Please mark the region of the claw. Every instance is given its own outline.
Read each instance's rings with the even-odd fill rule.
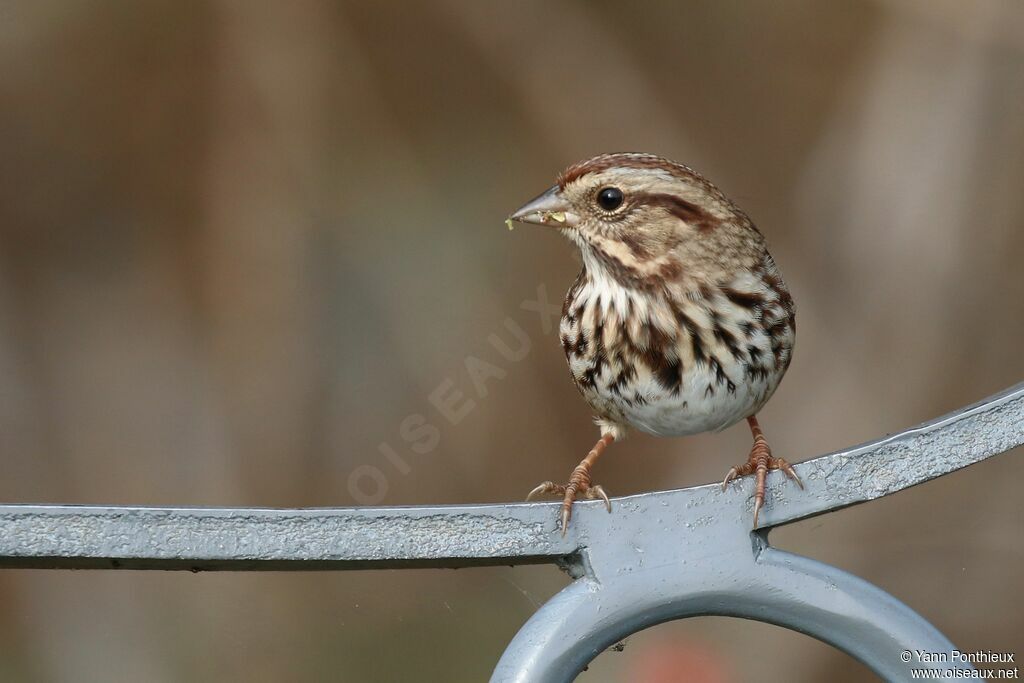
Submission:
[[[564,539],[566,535],[568,523],[571,517],[571,506],[569,507],[563,507],[561,514],[560,521],[561,534]]]
[[[776,461],[777,467],[783,470],[787,476],[795,482],[802,490],[804,487],[802,481],[795,471],[791,464],[779,457]]]
[[[722,490],[725,491],[729,483],[738,476],[738,467],[732,467],[727,474],[724,479],[722,483]]]
[[[586,497],[589,499],[594,499],[601,498],[604,502],[607,510],[610,514],[612,510],[610,500],[602,486],[598,485],[595,485],[587,490]]]
[[[560,487],[551,481],[546,481],[534,488],[528,495],[525,500],[528,502],[538,495],[548,493],[556,493]]]
[[[754,515],[754,529],[757,526],[758,514],[760,510],[764,505],[766,489],[766,485],[768,470],[767,463],[764,467],[759,464],[755,473],[755,492]]]

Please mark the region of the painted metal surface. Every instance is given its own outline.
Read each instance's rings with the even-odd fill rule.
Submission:
[[[440,567],[557,563],[577,579],[537,612],[514,639],[496,667],[492,681],[567,682],[604,649],[633,632],[667,620],[700,615],[738,616],[781,625],[827,641],[862,661],[887,680],[908,680],[911,665],[900,658],[902,650],[950,651],[953,647],[945,637],[905,605],[868,583],[835,568],[770,547],[766,535],[770,528],[888,495],[1024,444],[1024,383],[980,403],[899,434],[795,465],[806,486],[801,490],[772,473],[768,501],[756,532],[751,532],[751,482],[745,478],[731,484],[724,494],[716,484],[613,499],[614,514],[608,515],[599,501],[579,503],[566,538],[557,531],[558,503],[458,506],[300,509],[169,508],[13,505],[0,507],[0,567],[219,570],[293,570]],[[935,663],[934,668],[968,666]]]

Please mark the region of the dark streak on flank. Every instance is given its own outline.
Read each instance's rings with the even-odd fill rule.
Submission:
[[[595,318],[592,342],[594,349],[591,366],[583,373],[583,376],[578,379],[578,383],[581,388],[591,388],[596,386],[596,382],[597,376],[601,374],[603,368],[608,362],[608,356],[604,344],[603,329],[604,321],[595,313]],[[597,313],[600,311],[600,301],[595,303]]]
[[[721,318],[712,308],[709,312],[711,318],[712,328],[712,332],[715,339],[726,346],[733,358],[737,359],[741,359],[741,351],[739,341],[733,333],[725,327]]]
[[[627,364],[621,364],[622,369],[613,381],[609,384],[608,389],[622,397],[622,392],[630,383],[636,379],[636,369],[635,365]]]
[[[716,319],[716,323],[713,332],[715,338],[724,344],[733,358],[738,360],[742,358],[740,346],[739,342],[735,335],[726,328],[720,325]]]
[[[653,324],[647,324],[648,343],[645,349],[634,349],[662,387],[674,394],[678,394],[681,389],[683,367],[682,362],[675,354],[675,339],[663,332]]]
[[[777,295],[779,301],[790,317],[795,316],[795,307],[791,294],[785,286],[781,278],[777,273],[777,268],[773,258],[766,253],[764,257],[764,262],[759,270],[759,273],[763,279],[767,287]]]
[[[752,365],[747,367],[746,372],[746,377],[756,383],[764,383],[768,382],[770,374],[768,368],[761,365]]]
[[[722,365],[716,357],[711,357],[709,361],[710,367],[715,374],[715,380],[717,384],[721,384],[732,383],[730,378],[729,378]]]
[[[670,302],[674,316],[680,328],[686,332],[689,336],[695,364],[707,361],[708,354],[705,348],[700,328],[694,321],[681,307]]]
[[[724,286],[721,291],[729,301],[738,306],[745,309],[753,310],[764,305],[765,299],[761,294],[752,292],[744,292]]]
[[[668,360],[667,364],[661,367],[656,373],[657,380],[661,386],[670,391],[672,395],[677,395],[681,389],[682,373],[682,363],[677,359]]]
[[[571,347],[572,352],[577,355],[582,355],[586,353],[588,345],[586,335],[584,331],[580,330],[575,342]]]
[[[701,336],[698,330],[694,329],[690,331],[691,347],[695,362],[696,365],[707,361],[708,355]]]

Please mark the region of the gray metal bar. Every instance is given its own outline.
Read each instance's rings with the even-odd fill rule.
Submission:
[[[805,483],[805,490],[790,486],[779,486],[771,492],[776,503],[762,511],[760,528],[777,526],[885,496],[949,473],[1024,444],[1024,382],[980,402],[900,433],[804,462],[795,467]]]
[[[580,502],[566,539],[556,533],[558,503],[459,506],[295,509],[167,508],[48,505],[0,505],[0,567],[178,569],[227,570],[252,569],[345,569],[421,567],[455,567],[566,561],[591,545],[590,538],[602,538],[587,526],[600,501]],[[1024,444],[1024,382],[981,403],[894,436],[797,464],[796,468],[806,484],[803,491],[773,475],[766,508],[762,511],[760,528],[776,526],[890,494]],[[751,518],[750,481],[742,478],[722,494],[716,484],[613,499],[616,520],[631,517],[648,502],[679,510],[705,509],[716,518],[729,518],[745,530]],[[668,541],[678,532],[667,527],[658,531]],[[680,524],[701,524],[692,513]]]
[[[518,504],[470,506],[289,509],[174,508],[22,505],[0,506],[0,567],[194,570],[300,570],[432,567],[459,567],[555,562],[576,552],[573,542],[551,532],[551,505]]]
[[[599,500],[578,503],[567,538],[557,532],[558,503],[463,506],[305,509],[170,508],[20,505],[0,506],[0,567],[231,570],[267,570],[457,567],[500,564],[559,563],[577,580],[545,605],[527,622],[501,659],[491,681],[562,683],[569,681],[604,648],[631,633],[663,621],[697,615],[737,616],[781,625],[819,638],[863,661],[887,680],[907,680],[910,666],[899,655],[902,650],[949,652],[953,647],[941,633],[896,599],[841,570],[768,547],[767,529],[890,494],[1024,444],[1024,383],[977,404],[902,433],[795,465],[806,486],[801,490],[774,473],[758,531],[751,532],[751,483],[747,477],[722,490],[711,485],[613,499],[614,514],[607,514]],[[964,665],[920,663],[912,666],[951,669]]]

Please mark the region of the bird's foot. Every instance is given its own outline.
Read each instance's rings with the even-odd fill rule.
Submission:
[[[772,470],[781,470],[803,489],[803,483],[792,467],[785,459],[773,457],[770,447],[758,428],[754,436],[754,442],[747,462],[739,466],[732,467],[727,474],[722,484],[723,492],[731,481],[739,477],[752,474],[756,475],[753,523],[757,527],[759,511],[764,506],[767,474]]]
[[[596,445],[573,471],[567,484],[562,485],[549,481],[544,482],[533,489],[526,498],[527,502],[537,495],[550,494],[562,496],[562,506],[560,518],[560,527],[564,537],[571,517],[573,503],[581,494],[584,499],[602,499],[609,513],[611,512],[611,505],[609,497],[602,487],[591,482],[591,469],[593,464],[606,447],[614,441],[614,436],[609,433],[603,435]]]
[[[562,496],[562,509],[560,519],[560,528],[563,536],[565,535],[568,523],[571,518],[572,504],[579,497],[590,500],[599,499],[603,500],[607,510],[611,513],[611,505],[609,497],[602,486],[590,483],[588,471],[582,472],[578,466],[571,476],[568,483],[563,485],[548,481],[544,482],[533,489],[528,495],[526,499],[528,501],[539,495],[555,495]]]

